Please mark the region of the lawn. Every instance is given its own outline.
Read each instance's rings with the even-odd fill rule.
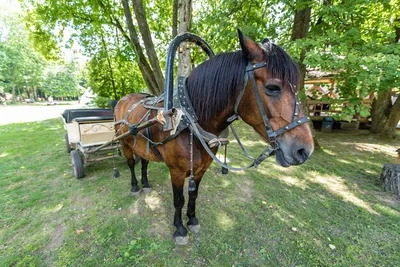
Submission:
[[[317,133],[322,150],[316,151],[308,161],[300,167],[280,168],[270,158],[257,169],[221,175],[219,166],[214,164],[206,174],[200,188],[197,213],[202,228],[199,234],[190,234],[190,243],[186,246],[176,246],[172,238],[173,203],[168,171],[162,163],[149,164],[149,176],[153,189],[149,194],[131,197],[129,170],[123,158],[116,158],[116,164],[122,174],[120,178],[112,179],[112,160],[104,161],[86,167],[86,178],[77,181],[72,175],[69,156],[65,149],[63,128],[60,118],[42,122],[0,125],[0,266],[205,266],[398,266],[400,259],[400,201],[390,194],[383,191],[379,179],[383,164],[394,161],[400,141],[378,139],[362,131],[356,132]],[[250,151],[257,155],[263,150],[263,143],[244,126],[239,124],[239,131]],[[239,149],[234,143],[228,154],[231,164],[246,165]]]

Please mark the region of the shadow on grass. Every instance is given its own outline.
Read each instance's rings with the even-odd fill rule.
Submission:
[[[61,121],[51,120],[43,122],[0,127],[0,135],[1,149],[0,163],[5,166],[0,183],[2,194],[0,243],[4,245],[0,249],[8,265],[33,263],[37,265],[123,265],[160,265],[181,266],[185,265],[290,266],[302,265],[309,266],[334,265],[356,266],[387,265],[400,261],[397,251],[399,228],[399,201],[386,202],[390,197],[376,184],[382,164],[391,159],[390,146],[380,140],[366,136],[340,135],[321,135],[322,150],[316,152],[304,165],[285,169],[277,166],[271,157],[258,169],[252,169],[246,172],[231,172],[227,175],[221,175],[219,166],[213,164],[202,181],[196,212],[202,226],[201,233],[197,235],[190,233],[190,245],[178,248],[173,242],[172,235],[174,228],[172,224],[174,210],[168,169],[164,164],[150,163],[149,179],[153,189],[152,193],[134,198],[130,194],[130,174],[124,158],[117,158],[116,164],[122,175],[117,179],[111,178],[113,165],[111,159],[88,165],[85,178],[78,180],[72,177],[69,154],[65,152]],[[258,155],[265,145],[257,136],[240,126],[239,130],[251,153]],[[241,153],[233,143],[228,155],[232,163],[239,162],[244,165]]]

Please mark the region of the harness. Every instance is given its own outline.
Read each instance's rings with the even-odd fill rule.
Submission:
[[[226,147],[229,142],[227,138],[228,134],[228,127],[218,136],[212,133],[206,131],[200,126],[187,91],[186,84],[186,77],[179,76],[177,80],[177,86],[173,89],[173,73],[174,67],[173,62],[177,48],[182,42],[186,41],[194,43],[202,48],[211,59],[215,55],[206,42],[196,35],[189,33],[183,33],[176,36],[170,45],[167,53],[165,93],[157,98],[144,99],[132,105],[123,119],[115,123],[117,124],[122,123],[129,127],[131,134],[141,134],[147,141],[147,147],[150,144],[155,154],[161,159],[161,157],[156,148],[156,146],[164,144],[177,136],[185,129],[189,129],[190,133],[190,170],[189,191],[195,190],[195,184],[193,174],[193,135],[197,138],[207,153],[220,165],[224,168],[236,171],[243,170],[254,166],[256,168],[267,158],[275,154],[276,151],[280,149],[277,137],[294,128],[310,121],[310,117],[305,117],[299,118],[299,105],[298,94],[293,85],[289,82],[291,90],[294,95],[295,106],[291,122],[285,126],[275,130],[272,127],[270,121],[264,108],[254,75],[255,70],[266,67],[267,63],[263,62],[255,64],[249,62],[245,70],[245,74],[244,83],[239,93],[234,106],[234,114],[227,121],[239,145],[248,158],[254,160],[248,167],[239,168],[228,166],[225,162],[221,162],[212,151],[211,148],[224,145],[226,153]],[[262,154],[255,159],[249,155],[239,138],[232,124],[233,121],[239,118],[238,109],[249,81],[250,80],[259,111],[261,115],[270,145],[264,150]],[[159,112],[172,110],[174,108],[179,110],[179,116],[175,115],[159,121],[163,124],[164,131],[170,131],[171,135],[159,142],[152,141],[150,127],[147,131],[147,137],[136,130],[137,126],[147,117],[148,118],[151,109],[155,109]],[[129,114],[139,105],[141,105],[149,110],[139,123],[132,125],[127,121]],[[164,99],[164,109],[155,106]]]

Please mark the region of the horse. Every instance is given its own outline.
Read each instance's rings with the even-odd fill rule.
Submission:
[[[280,47],[265,39],[260,45],[239,31],[239,41],[241,49],[234,52],[225,52],[215,56],[195,67],[186,81],[186,89],[199,124],[204,130],[218,136],[232,123],[232,116],[239,117],[257,132],[264,141],[273,145],[277,163],[281,166],[286,167],[303,164],[312,153],[314,148],[311,131],[297,98],[296,87],[299,81],[299,70],[292,58]],[[169,132],[163,131],[162,124],[153,124],[146,134],[143,130],[136,134],[123,138],[120,143],[132,175],[132,193],[140,190],[134,171],[136,157],[140,157],[142,162],[142,180],[143,188],[149,189],[146,167],[149,161],[164,162],[169,169],[173,193],[173,200],[175,211],[173,223],[176,228],[174,239],[177,244],[188,244],[188,231],[182,220],[182,210],[184,206],[184,180],[192,174],[196,186],[188,192],[187,223],[189,230],[198,233],[200,226],[195,210],[200,182],[213,159],[198,139],[193,137],[190,129],[185,129],[174,138],[152,150],[148,150],[148,138],[156,143],[169,137]],[[140,122],[147,113],[149,119],[157,116],[156,110],[148,111],[144,106],[139,104],[147,98],[146,94],[137,93],[128,95],[119,100],[115,108],[115,121],[127,120],[130,125]],[[122,133],[129,131],[129,127],[120,123],[115,127],[117,132]],[[215,155],[219,147],[214,147],[209,149]],[[163,100],[155,105],[162,107]]]

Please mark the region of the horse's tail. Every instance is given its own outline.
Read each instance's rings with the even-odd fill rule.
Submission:
[[[118,102],[118,101],[111,99],[110,98],[109,104],[112,110],[114,111],[115,108]]]

